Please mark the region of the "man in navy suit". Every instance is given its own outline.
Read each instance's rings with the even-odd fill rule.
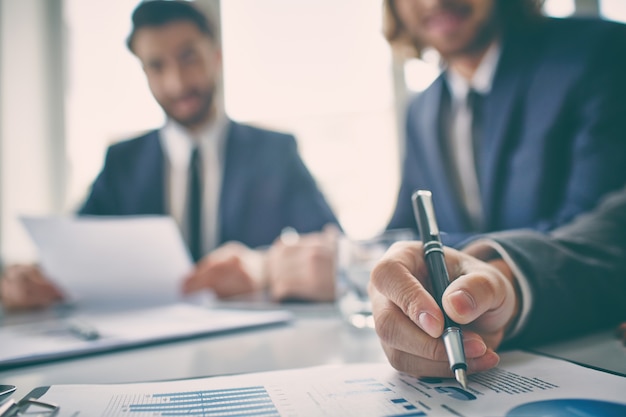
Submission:
[[[273,296],[279,299],[291,297],[326,301],[334,297],[333,232],[319,233],[325,226],[338,223],[299,155],[293,136],[236,123],[227,118],[219,101],[218,88],[222,62],[214,28],[205,15],[188,2],[155,0],[141,3],[133,13],[133,29],[127,40],[128,47],[141,63],[153,95],[167,116],[165,127],[111,146],[107,152],[104,167],[94,183],[89,196],[79,212],[83,215],[172,215],[179,225],[198,265],[184,281],[183,290],[188,293],[205,288],[213,289],[219,296],[228,296],[268,286]],[[19,266],[8,270],[4,280],[3,297],[5,306],[44,306],[62,296],[34,267]],[[285,228],[306,235],[294,246],[278,241],[269,253],[249,249],[261,246],[270,246]],[[295,264],[299,268],[284,268]]]
[[[389,228],[416,228],[410,198],[415,189],[431,189],[444,242],[453,246],[475,233],[520,228],[547,231],[566,223],[578,214],[588,211],[606,193],[626,183],[626,76],[626,26],[599,20],[552,19],[541,16],[539,0],[386,0],[388,40],[418,52],[427,46],[436,49],[442,57],[445,69],[432,85],[410,102],[406,118],[406,150],[401,187]]]
[[[626,94],[626,30],[623,25],[601,21],[542,18],[537,0],[387,0],[388,38],[420,50],[428,45],[440,52],[446,66],[441,76],[408,106],[405,168],[398,203],[390,227],[416,227],[409,198],[415,189],[432,189],[440,229],[448,233],[446,243],[455,245],[478,232],[502,230],[459,245],[463,253],[446,247],[446,261],[452,281],[441,302],[449,317],[464,326],[464,344],[470,373],[489,369],[498,363],[497,349],[503,342],[517,346],[543,342],[613,325],[626,319],[623,299],[626,271],[626,187],[591,213],[575,217],[590,210],[604,194],[624,186],[626,174],[626,114],[623,100]],[[451,376],[440,337],[444,327],[441,310],[427,290],[429,284],[420,241],[395,245],[373,271],[369,289],[376,329],[389,360],[397,369],[417,375]]]

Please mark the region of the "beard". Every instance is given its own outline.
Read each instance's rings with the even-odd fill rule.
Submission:
[[[192,129],[206,123],[210,118],[214,101],[215,91],[215,87],[210,87],[204,90],[195,89],[189,91],[177,98],[168,100],[159,101],[160,105],[167,116],[186,128]],[[198,104],[195,110],[187,112],[178,110],[178,102],[184,100],[197,100]]]

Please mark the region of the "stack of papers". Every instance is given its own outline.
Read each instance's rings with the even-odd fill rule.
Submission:
[[[182,281],[194,266],[176,225],[172,217],[126,216],[122,217],[69,217],[23,218],[23,222],[39,250],[42,270],[46,276],[62,289],[74,306],[69,315],[17,325],[4,324],[0,329],[0,369],[9,367],[115,349],[287,322],[291,319],[291,314],[285,311],[251,311],[226,309],[220,310],[182,303],[181,289]]]

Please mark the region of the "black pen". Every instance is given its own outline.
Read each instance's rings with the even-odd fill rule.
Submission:
[[[450,281],[444,258],[443,245],[441,241],[432,201],[431,191],[419,190],[412,195],[413,208],[423,244],[424,255],[433,288],[433,296],[437,302],[444,316],[444,328],[442,336],[450,366],[456,380],[461,384],[463,388],[467,390],[467,367],[460,326],[450,319],[444,311],[442,303],[442,296]]]

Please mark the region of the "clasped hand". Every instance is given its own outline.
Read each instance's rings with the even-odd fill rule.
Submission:
[[[229,242],[204,257],[183,283],[183,293],[189,293],[203,289],[211,289],[219,298],[225,298],[266,289],[273,300],[300,299],[315,301],[332,301],[335,296],[335,276],[336,248],[339,232],[335,227],[327,226],[323,231],[301,235],[292,242],[284,242],[279,237],[267,251],[254,250],[238,242]]]

